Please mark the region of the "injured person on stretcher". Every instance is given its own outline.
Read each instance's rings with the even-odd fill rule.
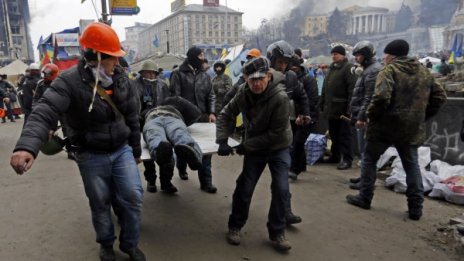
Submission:
[[[150,157],[155,160],[159,167],[160,181],[162,190],[169,193],[173,193],[177,192],[177,188],[171,183],[175,166],[174,151],[177,158],[185,161],[191,170],[197,170],[201,166],[202,158],[202,152],[197,142],[195,141],[186,127],[196,122],[201,117],[201,111],[194,105],[181,97],[171,97],[164,100],[163,104],[150,110],[144,114],[145,122],[143,129],[143,138],[148,147]]]

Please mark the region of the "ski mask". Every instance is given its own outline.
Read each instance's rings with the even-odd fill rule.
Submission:
[[[199,59],[198,57],[202,52],[203,51],[199,48],[195,46],[194,46],[190,48],[187,53],[187,59],[189,64],[196,70],[201,70],[202,68],[202,66],[203,60]]]

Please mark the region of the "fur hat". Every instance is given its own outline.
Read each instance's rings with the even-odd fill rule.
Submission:
[[[400,39],[396,39],[398,40],[393,40],[392,42],[388,43],[384,50],[384,53],[400,57],[401,56],[407,56],[409,52],[409,45],[407,41]]]

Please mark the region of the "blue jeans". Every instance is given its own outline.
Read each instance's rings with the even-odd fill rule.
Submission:
[[[270,208],[268,214],[267,228],[271,239],[280,234],[284,233],[286,226],[285,213],[286,215],[286,202],[289,192],[288,173],[290,165],[290,159],[289,148],[273,152],[267,155],[245,155],[241,174],[236,181],[236,187],[233,195],[232,212],[229,217],[228,224],[229,228],[242,228],[245,224],[248,218],[250,205],[253,193],[257,183],[266,165],[269,165],[272,179],[271,186],[271,190],[272,196]]]
[[[156,148],[159,146],[160,142],[170,142],[173,146],[178,145],[191,145],[197,153],[199,158],[203,155],[199,146],[191,136],[184,122],[178,118],[166,116],[159,116],[152,119],[145,123],[143,130],[143,135],[152,156],[155,156]]]
[[[116,200],[119,208],[118,212],[118,216],[121,227],[120,238],[120,250],[127,251],[137,246],[139,242],[141,215],[142,211],[143,191],[140,176],[137,165],[132,154],[132,148],[126,144],[119,149],[110,153],[76,152],[76,159],[81,175],[84,184],[85,192],[89,200],[89,204],[91,209],[93,226],[96,232],[96,241],[104,246],[108,246],[112,245],[115,239],[114,232],[114,227],[111,215],[111,203],[113,199]]]
[[[407,188],[406,195],[408,199],[408,208],[422,209],[424,192],[421,174],[418,162],[418,147],[413,145],[403,144],[393,144],[398,152],[404,169],[406,173],[406,178]],[[380,157],[391,144],[383,142],[366,141],[366,145],[361,168],[361,183],[360,196],[369,202],[373,199],[373,194],[376,177],[376,165],[377,161]]]

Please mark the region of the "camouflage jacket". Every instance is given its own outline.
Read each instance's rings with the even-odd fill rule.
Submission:
[[[226,94],[232,87],[232,80],[228,75],[224,74],[220,75],[216,75],[212,80],[212,86],[214,91],[216,95],[215,112],[218,114],[226,104],[224,104],[224,99]]]
[[[366,135],[368,140],[375,141],[381,141],[396,144],[400,144],[421,145],[425,139],[425,120],[436,114],[446,101],[446,94],[442,86],[437,83],[426,67],[420,65],[418,61],[414,59],[406,57],[398,57],[384,67],[378,74],[373,95],[367,113],[369,121]]]

